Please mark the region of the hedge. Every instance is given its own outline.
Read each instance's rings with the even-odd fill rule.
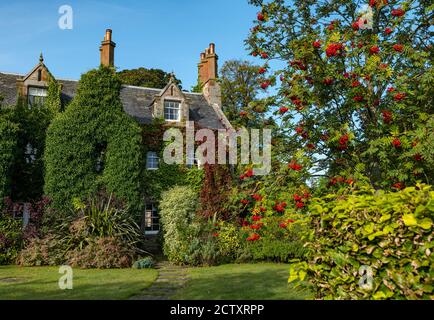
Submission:
[[[99,69],[90,71],[82,76],[78,87],[77,94],[64,113],[60,114],[54,119],[47,132],[45,159],[46,176],[45,181],[45,193],[52,198],[54,206],[61,208],[69,207],[73,198],[79,198],[83,200],[90,194],[102,189],[112,192],[119,198],[125,200],[130,207],[138,215],[143,205],[141,179],[143,156],[141,130],[137,122],[124,112],[120,98],[121,82],[113,69],[101,66]]]
[[[290,281],[310,279],[316,289],[316,297],[320,299],[433,299],[434,261],[433,248],[434,192],[430,186],[418,185],[395,193],[376,190],[362,190],[355,194],[337,197],[333,195],[315,199],[309,208],[310,216],[306,219],[312,230],[309,236],[310,259],[291,266]]]

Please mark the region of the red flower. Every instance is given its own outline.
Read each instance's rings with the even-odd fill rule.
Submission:
[[[316,48],[321,48],[321,41],[318,40],[313,42],[313,46]]]
[[[252,197],[256,201],[258,202],[262,200],[263,198],[261,195],[257,194],[253,194]]]
[[[266,68],[262,67],[261,66],[258,70],[259,75],[260,74],[264,74],[266,72]]]
[[[405,98],[405,93],[398,93],[394,95],[394,100],[396,101],[400,101]]]
[[[251,226],[250,224],[250,229],[254,230],[258,230],[261,229],[261,226],[257,224],[252,224]]]
[[[332,57],[337,55],[340,54],[343,49],[343,45],[339,43],[330,43],[326,49],[326,53],[327,57]]]
[[[262,216],[257,215],[253,215],[252,218],[252,220],[256,222],[261,220],[262,218]]]
[[[404,184],[400,182],[398,182],[394,184],[393,183],[392,187],[400,190],[404,188]]]
[[[244,227],[249,226],[249,222],[245,220],[243,220],[242,225]]]
[[[375,45],[376,46],[372,46],[370,49],[370,53],[373,54],[378,54],[380,52],[380,48],[379,47]]]
[[[399,9],[393,9],[391,12],[392,16],[397,17],[402,17],[405,13],[405,11],[401,8],[397,8]]]
[[[263,53],[262,51],[261,56],[263,59],[267,59],[268,58],[268,54],[264,52]]]
[[[240,111],[239,115],[242,117],[248,116],[246,115],[249,114],[245,111]]]
[[[287,224],[285,223],[280,223],[279,226],[280,228],[285,229],[287,228]]]
[[[385,33],[388,35],[392,33],[394,31],[390,28],[388,26],[385,30]]]
[[[369,0],[369,4],[372,8],[373,7],[376,5],[376,0]]]
[[[304,207],[304,203],[302,202],[297,202],[296,205],[296,207],[300,209]]]
[[[312,143],[308,143],[306,147],[310,150],[314,150],[315,149],[315,145]]]
[[[349,138],[348,134],[346,134],[342,136],[339,139],[339,144],[342,145],[346,145],[348,143],[349,139]]]
[[[360,86],[361,83],[357,80],[356,80],[352,82],[352,87],[356,87]]]
[[[260,21],[264,21],[265,19],[265,18],[262,12],[259,12],[257,15],[257,19]]]
[[[387,124],[391,123],[392,119],[392,113],[390,111],[384,110],[382,111],[383,121]]]
[[[256,241],[260,239],[260,235],[259,235],[255,233],[253,234],[249,237],[248,236],[247,241]]]
[[[303,168],[302,165],[298,164],[297,163],[294,159],[293,161],[291,161],[288,165],[289,168],[296,171],[300,171]]]
[[[245,179],[245,175],[240,175],[239,179],[240,177],[240,180],[244,180]]]
[[[282,203],[280,204],[278,203],[272,208],[276,211],[280,213],[283,213],[285,211],[286,203]]]
[[[364,99],[364,97],[362,96],[356,96],[352,99],[357,102],[362,102]]]
[[[295,131],[296,131],[298,135],[299,133],[299,135],[303,133],[303,128],[301,127],[296,127]]]
[[[282,114],[286,113],[286,112],[290,109],[286,107],[283,107],[279,108],[279,113]]]
[[[416,154],[415,156],[414,154],[414,159],[417,161],[422,161],[423,159],[422,155],[418,154]]]
[[[218,233],[214,233],[213,235],[214,237],[218,237],[220,235]]]
[[[389,92],[392,92],[396,90],[392,87],[390,87],[386,90]]]
[[[396,148],[400,148],[401,146],[401,141],[397,138],[396,138],[392,141],[392,145]]]
[[[323,80],[324,84],[329,85],[333,84],[333,79],[331,78],[327,78]]]
[[[302,197],[297,194],[295,194],[293,195],[294,201],[296,201],[297,202],[302,200]]]
[[[393,49],[397,52],[402,52],[404,47],[402,44],[395,44],[394,46],[393,44]]]
[[[303,195],[304,198],[307,199],[311,197],[311,194],[307,192],[306,191]]]
[[[254,57],[255,57],[259,54],[257,52],[253,52],[250,54]]]
[[[268,81],[264,81],[266,82],[261,83],[261,87],[264,91],[265,90],[270,86],[270,82]]]
[[[354,183],[353,179],[350,178],[345,181],[345,182],[350,185],[352,185]]]
[[[352,23],[352,27],[354,31],[358,31],[359,29],[359,22],[357,21]]]
[[[240,200],[240,204],[241,202],[244,206],[245,205],[249,204],[249,200],[245,199],[241,199],[243,200]]]
[[[288,219],[287,222],[290,223],[294,223],[295,221],[296,220]]]
[[[250,169],[246,171],[245,176],[250,178],[251,177],[253,176],[253,169]]]

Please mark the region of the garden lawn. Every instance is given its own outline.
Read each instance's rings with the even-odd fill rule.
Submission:
[[[214,267],[190,268],[188,272],[190,280],[184,288],[179,290],[173,299],[198,300],[206,299],[209,300],[241,300],[245,299],[252,300],[299,300],[313,298],[307,289],[295,289],[287,285],[289,273],[289,264],[261,263],[257,264],[233,264]]]
[[[132,269],[89,270],[73,269],[73,290],[60,290],[58,284],[59,278],[64,274],[59,274],[59,267],[31,267],[27,268],[14,266],[7,266],[5,267],[0,267],[0,300],[16,300],[14,299],[26,300],[30,299],[37,300],[55,299],[74,300],[78,299],[93,300],[127,299],[130,297],[139,293],[154,282],[158,274],[157,270],[144,269],[140,270]]]

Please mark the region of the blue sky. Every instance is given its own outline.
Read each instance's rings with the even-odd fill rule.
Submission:
[[[113,39],[117,44],[114,63],[119,70],[139,67],[160,68],[168,72],[173,71],[183,82],[183,88],[188,89],[196,83],[199,55],[211,42],[215,42],[220,64],[229,59],[249,59],[244,46],[244,42],[258,9],[248,4],[246,0],[221,0],[215,1],[193,0],[156,0],[94,1],[82,0],[42,1],[0,1],[0,72],[28,73],[37,62],[41,51],[44,55],[46,65],[57,78],[78,79],[81,74],[99,65],[99,46],[107,28],[113,29]],[[58,26],[59,15],[58,10],[61,5],[71,5],[74,15],[73,30],[61,30]]]

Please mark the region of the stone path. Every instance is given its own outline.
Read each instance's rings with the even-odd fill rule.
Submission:
[[[159,273],[158,277],[154,283],[148,288],[143,291],[138,295],[131,298],[131,300],[169,300],[180,288],[184,287],[188,280],[187,270],[185,267],[177,266],[171,264],[165,261],[157,264],[156,268]]]

